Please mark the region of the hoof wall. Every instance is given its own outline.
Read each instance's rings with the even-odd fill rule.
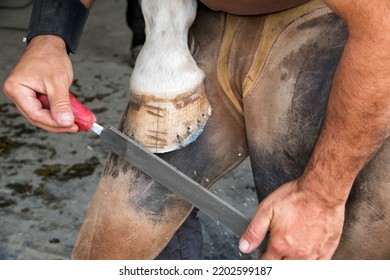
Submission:
[[[180,94],[171,99],[165,98],[161,98],[149,95],[142,95],[135,92],[132,93],[128,115],[128,134],[136,141],[154,153],[163,153],[176,150],[186,146],[197,139],[201,133],[211,113],[211,108],[204,90],[204,85],[202,84],[191,91]]]

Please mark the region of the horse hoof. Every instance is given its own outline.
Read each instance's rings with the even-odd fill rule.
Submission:
[[[187,92],[176,95],[172,98],[166,97],[162,98],[151,95],[143,95],[136,92],[132,92],[131,96],[128,119],[128,134],[136,141],[154,153],[163,153],[176,150],[186,146],[195,140],[201,133],[211,113],[211,108],[206,95],[203,82],[192,90]]]

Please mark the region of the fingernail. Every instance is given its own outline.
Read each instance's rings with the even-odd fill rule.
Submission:
[[[247,240],[243,239],[241,239],[239,243],[239,248],[241,252],[246,253],[249,251],[249,244]]]
[[[59,118],[60,123],[64,125],[69,125],[73,124],[74,120],[74,118],[72,114],[73,113],[67,112],[63,112],[65,113],[60,113]]]

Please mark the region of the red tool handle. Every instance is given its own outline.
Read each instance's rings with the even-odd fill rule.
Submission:
[[[90,130],[92,125],[96,122],[96,116],[85,106],[71,93],[69,91],[69,97],[72,110],[73,113],[75,118],[75,124],[83,131],[88,131]],[[44,109],[50,109],[50,106],[49,101],[47,95],[43,94],[38,94],[37,97],[40,101]]]

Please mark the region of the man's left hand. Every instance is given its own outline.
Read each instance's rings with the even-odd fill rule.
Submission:
[[[281,186],[268,196],[259,206],[250,224],[241,238],[239,247],[241,252],[246,253],[250,253],[259,246],[269,230],[269,240],[267,246],[266,251],[260,253],[260,258],[272,260],[285,259],[331,259],[338,245],[343,228],[345,205],[330,206],[310,195],[301,191],[299,187],[299,181],[292,181]]]

